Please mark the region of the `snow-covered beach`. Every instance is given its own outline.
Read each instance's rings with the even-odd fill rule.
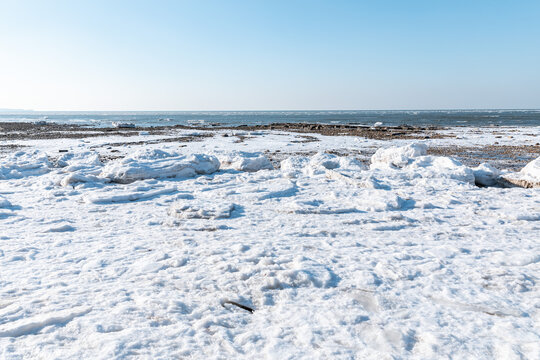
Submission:
[[[540,357],[540,189],[524,188],[511,184],[540,184],[539,127],[453,128],[424,133],[420,136],[375,138],[290,132],[282,130],[172,129],[155,133],[134,129],[88,137],[59,135],[49,139],[22,135],[2,141],[0,160],[0,357],[9,358],[202,358],[465,358],[534,359]],[[466,154],[497,144],[498,149],[523,149],[523,156],[477,161]]]

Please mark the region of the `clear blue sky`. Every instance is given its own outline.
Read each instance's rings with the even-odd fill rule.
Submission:
[[[540,1],[472,1],[295,1],[233,1],[154,1],[0,0],[0,108],[19,108],[45,110],[243,110],[312,109],[422,109],[445,108],[540,108]]]

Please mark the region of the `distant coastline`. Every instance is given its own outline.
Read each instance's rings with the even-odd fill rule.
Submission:
[[[358,125],[371,126],[378,124],[385,126],[399,126],[404,125],[425,127],[426,126],[469,126],[473,127],[494,126],[540,126],[540,110],[535,109],[465,110],[312,110],[302,111],[298,110],[284,111],[179,111],[137,112],[116,111],[106,112],[99,111],[87,112],[65,112],[14,110],[6,111],[5,109],[0,112],[0,122],[34,122],[42,120],[53,123],[85,126],[97,128],[111,126],[112,122],[132,123],[140,127],[181,125],[188,126],[213,126],[268,125],[274,123],[305,123]]]

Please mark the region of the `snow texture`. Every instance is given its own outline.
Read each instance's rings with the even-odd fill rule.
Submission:
[[[454,159],[427,155],[428,141],[419,145],[406,140],[381,141],[339,136],[317,136],[318,142],[299,142],[298,135],[270,132],[251,133],[240,144],[231,136],[206,137],[185,147],[173,142],[117,146],[112,153],[110,144],[123,140],[119,137],[28,141],[25,150],[0,155],[0,358],[111,359],[138,358],[234,358],[431,359],[435,358],[538,359],[540,354],[540,243],[540,189],[493,187],[506,172],[485,164],[471,169]],[[429,140],[433,143],[481,144],[490,137],[456,128],[459,138]],[[539,158],[514,175],[538,180]],[[377,149],[367,168],[356,155],[335,155]],[[514,141],[528,142],[529,137],[511,132]],[[264,151],[274,152],[274,170]],[[179,136],[181,129],[162,138]],[[57,149],[70,149],[61,155]]]
[[[0,159],[0,180],[18,179],[30,176],[41,175],[47,173],[51,166],[46,154],[40,151],[36,150],[31,152],[18,151]]]
[[[265,169],[273,169],[272,165],[268,158],[259,152],[250,153],[248,152],[235,152],[227,154],[222,154],[219,158],[222,169],[232,169],[240,171],[254,172]]]
[[[474,174],[476,184],[482,186],[492,186],[496,185],[501,174],[501,170],[497,169],[488,163],[483,163],[478,166],[472,169]]]
[[[414,158],[426,155],[427,151],[427,146],[424,144],[418,143],[414,143],[405,146],[384,148],[378,149],[371,158],[372,167],[382,166],[381,165],[398,168],[402,168],[409,164]]]
[[[219,162],[216,157],[207,155],[195,154],[186,157],[175,153],[170,153],[160,150],[149,150],[145,149],[137,152],[120,160],[112,161],[103,168],[99,176],[110,180],[117,183],[130,183],[137,180],[146,179],[192,177],[198,174],[211,174],[219,169]]]
[[[540,187],[540,157],[528,163],[519,173],[510,173],[504,174],[503,178],[510,183],[519,186],[527,188],[536,188]]]

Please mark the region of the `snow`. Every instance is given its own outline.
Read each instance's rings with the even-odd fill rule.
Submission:
[[[280,163],[280,169],[285,173],[287,177],[293,178],[296,177],[301,173],[312,176],[328,173],[328,170],[338,169],[345,171],[351,171],[356,172],[367,169],[362,163],[355,159],[347,157],[338,156],[323,152],[318,152],[310,158],[299,156],[292,156],[285,159]]]
[[[12,206],[11,204],[5,197],[1,196],[0,197],[0,209],[5,208],[10,208]]]
[[[430,145],[444,140],[416,142],[408,140],[383,141],[317,135],[318,142],[293,142],[299,135],[263,131],[239,143],[233,138],[218,135],[185,145],[172,142],[118,146],[113,154],[108,148],[118,137],[26,141],[24,150],[0,155],[0,358],[276,358],[538,358],[540,351],[540,299],[539,189],[492,187],[509,172],[485,163],[472,169],[452,158],[426,155]],[[463,129],[451,129],[462,137],[455,144],[482,143],[486,138]],[[354,153],[367,148],[378,148],[368,168]],[[515,175],[538,179],[538,158]],[[278,159],[270,157],[266,152],[280,150]],[[529,138],[515,136],[512,141],[526,143]],[[252,313],[232,303],[254,309]]]
[[[427,146],[424,144],[418,143],[414,143],[405,146],[384,148],[378,149],[371,158],[371,162],[372,166],[380,166],[382,165],[391,167],[402,168],[410,163],[412,159],[421,156],[426,155],[427,151]]]
[[[111,191],[105,191],[102,193],[94,193],[83,197],[83,200],[87,203],[99,204],[118,203],[150,199],[159,195],[175,193],[178,187],[174,186],[172,187],[167,187],[154,190],[150,190],[143,188],[142,191],[135,191],[123,192],[113,191],[113,194],[110,194]]]
[[[169,209],[169,214],[180,219],[219,219],[230,218],[235,207],[235,205],[231,203],[222,203],[216,204],[210,203],[202,206],[199,204],[193,204],[189,201],[181,200],[172,205]]]
[[[540,183],[540,157],[528,163],[520,172],[520,175],[530,181],[536,183]]]
[[[458,161],[452,158],[435,156],[422,156],[415,159],[407,166],[407,170],[411,171],[415,175],[417,174],[424,178],[448,178],[468,183],[474,184],[475,180],[474,171],[471,169],[463,165]]]
[[[522,175],[528,176],[536,180],[540,180],[540,157],[536,159],[527,164],[521,171]]]
[[[491,186],[496,185],[501,174],[501,171],[488,163],[483,163],[478,166],[472,169],[474,174],[476,184],[484,186]]]
[[[22,178],[35,175],[41,175],[49,171],[50,163],[45,154],[37,150],[28,152],[18,151],[0,159],[0,180],[5,180]]]
[[[48,326],[55,325],[63,325],[71,321],[76,317],[84,315],[91,311],[91,309],[86,307],[81,307],[79,308],[72,308],[59,311],[55,313],[42,314],[33,318],[26,318],[12,322],[6,325],[0,326],[0,337],[17,337],[30,334],[33,334]]]
[[[99,176],[118,183],[128,183],[143,179],[183,177],[192,177],[198,174],[210,174],[218,170],[220,164],[216,157],[208,155],[198,154],[194,154],[187,157],[174,153],[169,153],[165,151],[153,149],[152,150],[144,149],[122,159],[109,162],[102,170]]]
[[[408,181],[414,181],[418,183],[420,178],[424,184],[432,184],[434,182],[426,179],[434,179],[439,180],[450,179],[472,184],[475,184],[475,175],[473,170],[463,165],[455,159],[447,157],[426,155],[427,151],[427,145],[414,143],[406,146],[398,147],[391,147],[377,150],[371,158],[371,162],[370,169],[376,174],[381,173],[385,176],[394,177]]]
[[[251,152],[234,152],[226,154],[222,154],[219,156],[220,166],[223,169],[232,169],[240,171],[245,171],[254,172],[265,169],[273,169],[272,165],[268,158],[259,152],[249,153]]]
[[[536,188],[540,187],[540,157],[530,162],[518,173],[505,173],[503,177],[506,181],[519,186],[531,188]]]
[[[63,225],[49,228],[46,232],[65,232],[69,231],[69,232],[77,230],[72,226],[67,224]]]

